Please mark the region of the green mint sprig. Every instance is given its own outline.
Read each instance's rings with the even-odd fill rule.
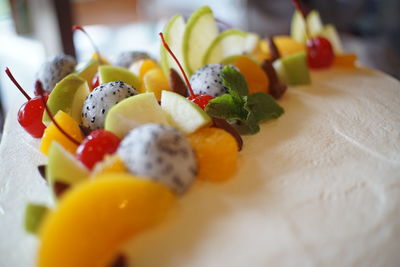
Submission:
[[[228,93],[215,98],[210,101],[206,107],[206,112],[211,116],[221,118],[233,123],[241,134],[255,134],[260,130],[259,123],[268,120],[278,118],[284,113],[284,109],[278,105],[272,96],[261,92],[248,95],[248,89],[246,81],[242,74],[234,68],[230,66],[225,66],[221,73],[221,77],[223,78],[223,85],[228,89]]]

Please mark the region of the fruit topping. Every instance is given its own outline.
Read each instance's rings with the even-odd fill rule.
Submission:
[[[273,63],[273,65],[279,78],[279,80],[288,85],[306,85],[311,83],[311,79],[307,62],[307,56],[305,52],[301,52],[294,54],[281,58]]]
[[[122,141],[118,149],[117,153],[123,161],[126,167],[132,174],[149,178],[163,184],[178,194],[182,194],[189,189],[195,178],[198,170],[195,157],[192,148],[185,135],[174,128],[167,126],[150,123],[136,128],[129,132]]]
[[[273,62],[281,57],[280,53],[276,44],[272,36],[268,38],[268,43],[270,55],[270,61]]]
[[[339,54],[341,55],[336,55],[334,60],[333,65],[334,67],[349,68],[355,68],[356,66],[357,55],[355,54]]]
[[[190,142],[193,147],[195,152],[199,170],[198,174],[198,178],[201,179],[214,182],[222,182],[232,177],[236,171],[237,166],[238,148],[237,142],[233,136],[224,130],[216,128],[203,128],[188,136]]]
[[[154,94],[155,93],[143,93],[125,99],[112,107],[107,114],[104,125],[105,129],[112,132],[121,139],[132,129],[146,123],[156,123],[165,125],[169,125],[168,118],[161,108]]]
[[[25,209],[25,213],[24,217],[25,223],[24,222],[25,229],[28,233],[35,234],[37,233],[44,218],[47,213],[48,213],[49,209],[45,206],[38,204],[28,203]]]
[[[40,97],[31,98],[16,80],[9,69],[10,68],[6,68],[5,72],[13,83],[26,98],[27,102],[23,104],[20,108],[18,112],[18,122],[32,137],[37,138],[41,138],[46,127],[42,122],[42,118],[44,110],[43,102]],[[41,88],[41,83],[36,81],[35,91]],[[45,98],[47,102],[47,97],[45,97]]]
[[[196,94],[198,95],[190,96],[187,99],[193,102],[198,105],[198,106],[204,110],[207,105],[209,102],[209,101],[213,99],[213,97],[209,95],[201,94]]]
[[[125,68],[130,68],[132,64],[140,60],[147,59],[151,59],[150,55],[148,53],[141,51],[125,51],[118,54],[118,55],[113,63],[113,65]]]
[[[58,82],[62,80],[64,77],[73,72],[76,65],[76,61],[73,57],[66,55],[62,54],[54,57],[50,59],[43,63],[39,70],[37,74],[37,80],[41,81],[44,91],[51,92]]]
[[[60,109],[72,117],[77,123],[81,123],[81,114],[83,102],[90,91],[86,81],[75,74],[68,75],[59,82],[52,91],[47,102],[47,105],[52,114],[56,114]],[[50,117],[48,113],[44,113],[42,119],[44,124],[48,125],[51,121]]]
[[[136,90],[139,90],[140,86],[140,81],[138,77],[133,73],[126,69],[125,68],[107,65],[103,65],[99,67],[99,83],[100,85],[111,82],[120,81],[121,81],[132,87]]]
[[[243,144],[243,140],[240,135],[232,125],[228,123],[225,119],[217,118],[212,118],[213,123],[212,126],[213,127],[222,129],[231,134],[235,139],[237,143],[238,149],[240,151],[242,150]]]
[[[37,267],[86,267],[90,266],[97,267],[109,266],[118,254],[123,244],[137,234],[160,222],[168,212],[174,203],[175,198],[165,186],[147,179],[143,179],[127,174],[114,173],[109,175],[105,175],[81,183],[74,188],[66,192],[61,198],[56,209],[48,214],[40,227],[39,236],[40,240],[37,261]]]
[[[105,116],[110,108],[124,99],[137,94],[136,90],[127,84],[121,81],[117,81],[113,82],[109,82],[101,85],[93,90],[87,97],[83,104],[82,113],[82,122],[84,126],[88,127],[92,130],[105,128],[104,127]]]
[[[228,93],[226,87],[224,87],[223,82],[221,75],[221,72],[225,66],[221,64],[210,64],[204,66],[199,69],[192,75],[190,79],[190,83],[192,86],[194,94],[206,94],[215,97]]]
[[[202,127],[208,126],[211,122],[210,116],[204,111],[200,105],[203,105],[204,102],[208,102],[207,96],[195,95],[193,101],[189,100],[192,96],[188,98],[185,98],[178,94],[171,92],[167,91],[163,91],[161,99],[161,107],[168,116],[170,120],[171,125],[176,126],[178,129],[187,134],[191,133]],[[202,99],[202,97],[206,99]]]
[[[156,97],[159,101],[161,98],[161,92],[164,90],[169,90],[169,85],[168,80],[164,73],[160,67],[159,67],[152,69],[147,72],[146,73],[143,78],[143,81],[142,92],[153,92]]]

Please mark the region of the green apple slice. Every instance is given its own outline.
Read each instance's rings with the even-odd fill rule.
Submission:
[[[292,18],[291,25],[291,37],[297,41],[301,43],[306,43],[307,38],[304,19],[300,12],[296,10]],[[319,34],[323,27],[323,25],[318,11],[314,10],[312,10],[308,15],[306,21],[307,19],[307,23],[311,36],[312,37],[316,36]]]
[[[186,134],[190,134],[200,128],[208,125],[211,123],[211,119],[209,115],[202,109],[197,105],[191,101],[180,95],[169,91],[163,91],[161,98],[161,107],[169,116],[170,121],[171,119],[171,124],[175,126],[180,130]]]
[[[89,170],[77,159],[69,152],[56,142],[52,142],[49,150],[48,157],[48,163],[46,167],[46,178],[51,186],[51,188],[55,181],[62,182],[71,185],[75,184],[88,178],[89,174]]]
[[[24,222],[25,230],[29,233],[36,234],[38,231],[43,220],[43,219],[48,212],[49,210],[46,206],[38,204],[30,203],[28,203],[25,209]]]
[[[58,82],[48,98],[47,105],[54,116],[57,112],[57,111],[61,110],[67,113],[79,123],[81,122],[81,115],[83,103],[86,97],[90,91],[88,85],[86,81],[75,74],[71,74],[62,79],[59,83]],[[45,125],[48,125],[51,121],[50,117],[48,116],[47,112],[44,112],[42,120]]]
[[[78,69],[75,74],[76,74],[83,79],[87,81],[88,85],[92,85],[92,81],[98,70],[99,63],[97,59],[94,59],[92,58],[85,64],[81,67],[82,66],[78,66]]]
[[[155,93],[143,93],[125,99],[111,108],[108,112],[105,119],[105,129],[112,132],[122,139],[131,129],[146,123],[156,123],[165,125],[169,125],[169,123],[166,115],[161,108],[154,94]]]
[[[189,75],[190,75],[199,68],[202,67],[202,63],[204,55],[206,51],[213,41],[218,35],[218,30],[213,14],[211,10],[207,5],[196,10],[190,17],[188,21],[184,32],[183,39],[182,49],[183,55],[183,60],[185,68]]]
[[[342,42],[341,41],[338,33],[335,27],[331,24],[328,24],[324,26],[322,30],[318,35],[324,37],[329,40],[333,48],[335,54],[342,54],[343,52]]]
[[[298,52],[300,53],[293,54],[280,59],[274,62],[274,67],[281,81],[289,85],[303,85],[310,84],[311,80],[307,63],[306,56],[306,52]]]
[[[181,15],[177,15],[170,19],[166,25],[163,32],[164,37],[170,48],[173,52],[177,58],[179,62],[183,62],[182,49],[183,36],[184,34],[186,23]],[[180,74],[182,74],[178,66],[174,60],[169,54],[165,47],[161,43],[160,52],[160,62],[163,70],[166,76],[169,77],[170,68],[174,69]]]
[[[115,81],[122,81],[133,87],[138,90],[139,90],[140,86],[140,81],[138,77],[127,69],[120,67],[107,65],[103,65],[98,67],[99,75],[99,80],[100,84],[102,84]]]
[[[247,34],[246,32],[234,29],[229,30],[225,31],[218,35],[210,45],[206,51],[203,58],[202,65],[210,64],[215,63],[219,63],[225,58],[235,55],[243,54],[245,50],[246,46],[246,40]]]

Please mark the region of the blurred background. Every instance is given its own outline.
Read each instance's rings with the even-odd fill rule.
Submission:
[[[292,15],[294,10],[291,1],[261,0],[190,0],[45,0],[0,0],[0,133],[5,114],[11,107],[20,106],[25,100],[10,82],[3,72],[5,66],[10,67],[17,79],[28,92],[32,93],[36,72],[40,65],[46,58],[63,52],[77,57],[79,63],[90,57],[93,51],[87,39],[80,32],[72,35],[71,26],[75,24],[84,26],[104,55],[110,59],[123,50],[146,50],[156,57],[159,46],[158,33],[169,18],[177,12],[187,16],[198,7],[208,4],[213,10],[216,17],[234,27],[255,32],[263,36],[274,34],[288,34]],[[320,12],[323,22],[335,24],[340,32],[345,50],[357,54],[360,62],[364,65],[381,70],[400,79],[400,0],[302,0],[303,4],[308,8],[315,8]]]

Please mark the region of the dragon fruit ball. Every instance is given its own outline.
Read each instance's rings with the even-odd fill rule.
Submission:
[[[135,62],[139,60],[146,59],[150,59],[151,57],[148,53],[141,51],[124,51],[119,54],[114,61],[114,65],[121,67],[128,68]]]
[[[37,80],[41,81],[44,91],[51,92],[57,83],[69,74],[73,72],[76,65],[76,61],[73,57],[64,54],[60,54],[48,60],[42,64],[36,76]]]
[[[208,64],[199,69],[192,75],[190,79],[190,83],[192,87],[195,94],[205,94],[210,96],[215,97],[222,95],[228,92],[226,87],[223,84],[223,80],[221,76],[221,72],[225,66],[222,64]]]
[[[136,128],[130,131],[121,142],[117,152],[127,168],[132,174],[144,177],[160,182],[177,194],[183,194],[192,184],[197,174],[197,164],[195,155],[191,146],[185,135],[176,129],[171,127],[152,123],[149,123]]]
[[[103,84],[95,88],[86,98],[83,105],[82,112],[82,125],[92,130],[100,129],[104,128],[105,117],[107,113],[110,108],[124,99],[135,95],[139,93],[136,90],[136,89],[125,83],[121,81],[116,81]]]

